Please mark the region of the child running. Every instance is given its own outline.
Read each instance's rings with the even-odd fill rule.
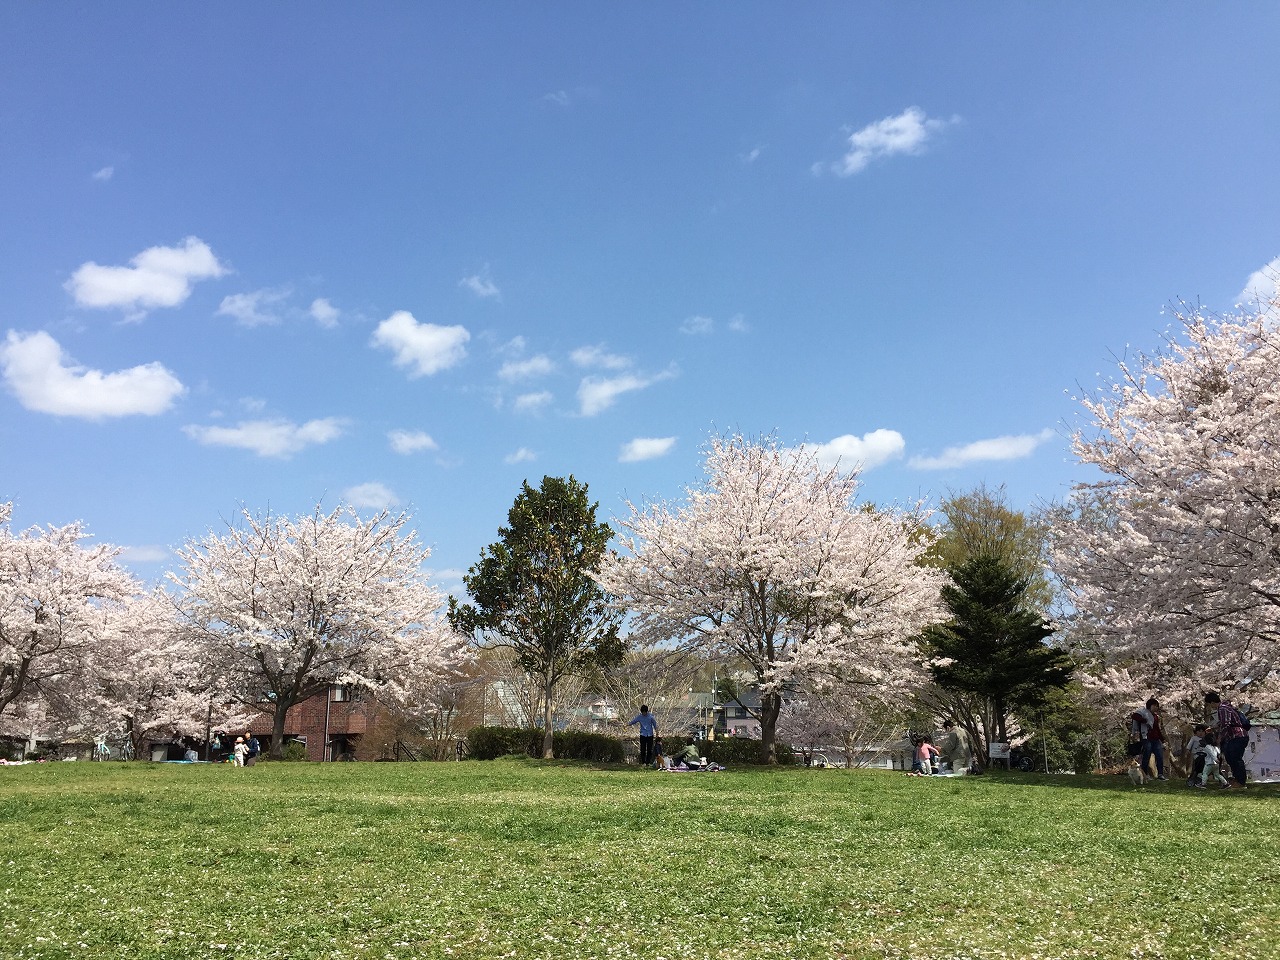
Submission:
[[[1204,766],[1199,781],[1196,786],[1200,789],[1207,789],[1207,783],[1210,777],[1214,778],[1222,788],[1227,788],[1227,779],[1221,774],[1221,750],[1218,745],[1216,736],[1212,731],[1205,734],[1204,753]]]

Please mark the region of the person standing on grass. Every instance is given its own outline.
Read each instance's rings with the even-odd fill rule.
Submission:
[[[245,766],[254,766],[257,758],[260,754],[260,742],[251,732],[246,731],[243,738],[246,746],[245,762]]]
[[[1146,703],[1145,707],[1132,715],[1132,731],[1137,734],[1142,746],[1140,765],[1145,772],[1149,771],[1151,757],[1155,758],[1157,776],[1159,780],[1168,781],[1164,768],[1164,736],[1159,709],[1160,705],[1157,699],[1151,698]]]
[[[1206,725],[1202,723],[1195,725],[1192,736],[1184,748],[1184,753],[1188,766],[1188,786],[1193,786],[1198,782],[1205,763],[1204,747],[1205,743]]]
[[[656,718],[650,712],[647,704],[642,704],[638,715],[628,722],[627,726],[639,725],[640,756],[639,761],[642,766],[649,766],[654,760],[654,742],[658,729]]]
[[[1228,701],[1223,701],[1217,692],[1211,691],[1204,695],[1206,712],[1212,714],[1208,727],[1215,735],[1221,749],[1222,760],[1231,770],[1233,787],[1243,790],[1246,786],[1247,773],[1243,758],[1248,741],[1246,721],[1237,708]]]
[[[248,749],[242,737],[237,737],[235,743],[232,754],[232,758],[234,766],[239,767],[244,767]]]

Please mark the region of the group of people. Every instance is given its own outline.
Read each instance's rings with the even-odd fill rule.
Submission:
[[[658,726],[656,718],[650,711],[647,704],[642,704],[638,715],[628,722],[627,726],[638,726],[640,747],[639,763],[643,767],[653,767],[670,772],[695,770],[700,771],[717,771],[725,769],[717,764],[711,763],[700,755],[695,745],[691,743],[671,754],[664,753],[658,735]]]
[[[1187,786],[1206,790],[1210,781],[1236,789],[1245,789],[1247,778],[1244,755],[1248,742],[1249,720],[1235,705],[1222,699],[1217,692],[1211,691],[1204,694],[1205,722],[1195,725],[1192,737],[1188,740],[1183,754],[1190,764]],[[1130,720],[1131,747],[1140,771],[1147,771],[1154,760],[1157,778],[1166,781],[1166,740],[1158,699],[1150,698],[1143,708],[1133,713]],[[1224,776],[1224,770],[1229,771],[1230,777]]]
[[[254,766],[261,752],[260,741],[248,730],[241,736],[237,736],[227,757],[226,761],[238,768]],[[222,750],[224,734],[219,734],[214,738],[212,746],[215,751]]]
[[[967,732],[955,724],[953,720],[947,719],[943,724],[943,734],[938,744],[934,745],[932,735],[920,735],[912,738],[914,751],[912,768],[909,775],[918,776],[938,775],[942,773],[944,760],[954,775],[964,775],[970,772],[973,765],[973,751]]]

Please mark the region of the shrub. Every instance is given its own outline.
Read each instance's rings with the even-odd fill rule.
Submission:
[[[623,743],[619,739],[601,734],[582,731],[568,731],[553,734],[553,748],[557,758],[583,760],[598,763],[623,763],[625,759]]]
[[[736,737],[705,741],[683,736],[663,736],[662,741],[664,753],[674,753],[691,742],[696,744],[701,755],[711,761],[725,766],[762,765],[762,749],[760,740],[743,737]],[[775,746],[778,765],[793,765],[797,763],[797,754],[790,745],[778,742]]]
[[[467,742],[471,758],[482,760],[490,760],[509,755],[540,756],[543,738],[542,731],[535,729],[504,727],[476,727],[467,733]],[[578,731],[553,733],[553,751],[558,759],[582,760],[596,763],[623,762],[624,756],[622,741],[600,734]]]
[[[474,728],[467,733],[467,740],[470,756],[475,759],[484,760],[491,760],[511,754],[532,755],[541,744],[541,732],[523,728],[486,726]]]
[[[286,761],[295,762],[305,761],[307,758],[306,753],[307,749],[306,744],[296,741],[290,741],[285,744],[283,752],[282,760]]]

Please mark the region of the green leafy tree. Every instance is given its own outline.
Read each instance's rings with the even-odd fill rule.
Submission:
[[[1025,603],[1047,610],[1052,604],[1054,592],[1047,573],[1049,525],[1039,514],[1029,515],[1010,506],[1003,486],[992,488],[982,484],[969,491],[949,494],[939,505],[939,512],[944,521],[923,562],[951,570],[973,558],[984,555],[999,558],[1015,572],[1027,580]]]
[[[942,587],[942,601],[951,614],[951,620],[925,630],[922,644],[936,661],[930,669],[935,681],[944,689],[976,696],[985,703],[987,741],[1007,741],[1009,713],[1015,709],[1034,710],[1042,704],[1048,691],[1065,687],[1072,677],[1073,663],[1070,655],[1046,642],[1053,632],[1042,610],[1028,600],[1031,581],[1002,557],[980,554],[950,569],[953,584]]]
[[[619,636],[620,613],[611,608],[611,597],[598,585],[593,576],[604,558],[612,532],[607,523],[596,521],[597,504],[589,501],[586,485],[570,478],[545,477],[537,490],[525,482],[509,513],[508,526],[499,528],[499,540],[485,548],[464,579],[471,603],[450,600],[449,619],[455,628],[474,635],[481,646],[509,648],[522,668],[541,686],[543,713],[543,757],[553,757],[554,690],[562,679],[614,665],[621,660],[624,646]]]

